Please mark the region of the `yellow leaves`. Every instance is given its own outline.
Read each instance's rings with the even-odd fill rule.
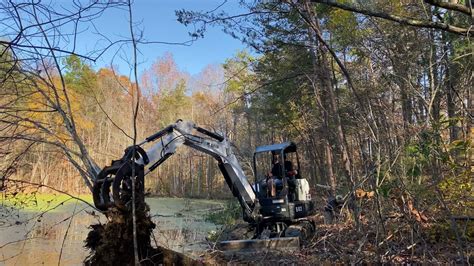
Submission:
[[[445,179],[438,185],[443,194],[450,202],[455,203],[452,212],[462,215],[464,214],[473,215],[472,211],[474,208],[474,202],[471,200],[474,196],[472,173],[469,168],[468,170],[463,171]]]
[[[114,73],[113,73],[112,69],[106,68],[101,68],[97,73],[97,74],[100,80],[101,79],[108,77],[114,77]]]
[[[101,68],[96,74],[98,82],[103,84],[98,84],[98,86],[102,86],[106,89],[112,89],[112,90],[121,92],[126,91],[130,95],[132,94],[132,90],[134,90],[135,86],[135,84],[131,82],[129,78],[123,75],[117,75],[112,69],[108,68]]]
[[[333,9],[330,14],[331,22],[333,23],[338,21],[339,19],[339,22],[346,21],[346,23],[351,16],[352,16],[352,12],[341,9]]]
[[[206,96],[204,92],[202,91],[198,91],[194,93],[193,93],[192,97],[196,100],[194,101],[201,102],[205,102],[207,97]]]
[[[82,98],[83,96],[73,92],[70,92],[71,110],[73,115],[74,115],[76,126],[79,132],[80,131],[82,130],[87,131],[91,130],[94,128],[94,124],[91,120],[92,117],[88,117],[84,112],[85,107],[80,104],[84,102]]]
[[[18,110],[22,110],[21,115],[24,118],[21,124],[29,135],[39,132],[47,133],[44,137],[49,141],[60,141],[64,143],[71,139],[70,134],[67,130],[63,117],[58,110],[62,110],[69,118],[73,117],[75,121],[77,131],[88,131],[94,129],[94,123],[86,115],[84,111],[86,107],[84,105],[85,101],[84,96],[73,90],[68,90],[68,88],[63,88],[60,78],[56,76],[51,79],[50,83],[37,79],[35,83],[36,87],[32,85],[29,89],[30,92],[21,104],[21,106],[17,106]]]

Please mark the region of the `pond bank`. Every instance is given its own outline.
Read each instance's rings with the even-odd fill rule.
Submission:
[[[83,247],[90,225],[99,222],[105,222],[103,216],[98,214],[89,206],[81,201],[70,200],[64,203],[53,201],[39,209],[33,210],[29,208],[20,209],[3,204],[0,208],[0,264],[12,265],[57,264],[62,249],[61,264],[68,265],[82,265],[84,258],[88,255],[88,251]],[[223,203],[218,201],[170,198],[146,198],[147,202],[150,206],[150,214],[157,227],[153,232],[157,243],[164,248],[184,254],[192,258],[198,258],[200,254],[204,252],[207,246],[204,242],[208,232],[216,229],[215,225],[205,220],[204,215],[213,210],[223,208]]]

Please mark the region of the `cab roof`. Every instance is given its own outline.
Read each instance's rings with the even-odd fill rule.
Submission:
[[[255,153],[268,152],[270,151],[275,152],[279,152],[282,150],[286,153],[296,152],[297,148],[295,143],[293,142],[283,142],[285,143],[273,144],[269,145],[259,146],[256,148]]]

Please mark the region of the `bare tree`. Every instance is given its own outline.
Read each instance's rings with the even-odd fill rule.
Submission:
[[[0,11],[1,17],[0,24],[4,29],[2,33],[4,37],[0,42],[0,69],[2,73],[0,111],[1,122],[0,135],[0,141],[3,147],[8,147],[8,158],[17,158],[21,152],[21,146],[35,146],[41,143],[46,144],[52,150],[62,153],[80,174],[87,187],[92,188],[91,182],[94,180],[100,169],[91,157],[89,152],[80,135],[76,119],[73,94],[66,84],[64,76],[64,58],[71,55],[76,55],[84,59],[94,61],[109,48],[112,42],[107,46],[87,54],[80,54],[77,50],[78,29],[84,24],[93,24],[93,20],[98,17],[107,9],[122,6],[123,3],[112,1],[91,1],[85,4],[74,2],[68,7],[59,7],[39,2],[19,2],[9,1],[0,4]],[[7,169],[2,169],[5,175]]]

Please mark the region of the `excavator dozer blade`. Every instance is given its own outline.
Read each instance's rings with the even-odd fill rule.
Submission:
[[[225,252],[237,252],[248,253],[265,251],[269,250],[284,251],[296,251],[300,249],[300,237],[279,237],[281,238],[257,239],[235,240],[224,241],[218,242],[218,248]]]

